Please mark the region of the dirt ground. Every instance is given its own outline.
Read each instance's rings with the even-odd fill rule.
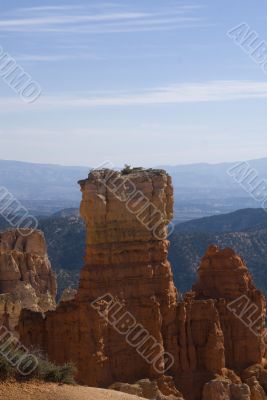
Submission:
[[[25,383],[10,382],[6,383],[0,383],[0,399],[3,400],[143,400],[139,397],[130,395],[110,390],[99,389],[80,386],[75,386],[52,384],[35,382]]]

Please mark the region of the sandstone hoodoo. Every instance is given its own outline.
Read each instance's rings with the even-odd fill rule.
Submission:
[[[265,298],[261,292],[256,289],[251,276],[246,266],[241,258],[231,249],[220,250],[217,246],[210,246],[206,254],[202,260],[198,272],[198,280],[193,289],[196,294],[196,299],[204,299],[211,298],[216,299],[216,306],[220,320],[220,324],[224,334],[225,360],[228,367],[235,369],[241,369],[253,364],[261,362],[265,350],[263,344],[262,335],[264,334],[266,310]]]
[[[163,375],[165,357],[169,368],[178,347],[175,340],[176,328],[176,294],[170,265],[167,258],[169,244],[166,239],[168,221],[172,218],[173,206],[173,191],[170,177],[162,170],[140,170],[125,174],[108,170],[92,171],[87,179],[80,182],[83,197],[80,210],[87,227],[85,266],[82,270],[78,292],[74,300],[61,303],[55,312],[48,313],[44,320],[40,314],[24,312],[19,330],[26,344],[33,341],[46,351],[50,358],[60,363],[72,359],[78,367],[78,380],[83,383],[98,386],[108,386],[117,381],[133,383],[145,377],[155,379]],[[131,317],[126,323],[123,334],[99,313],[99,308],[104,307],[107,294],[113,296],[116,306],[121,305],[120,316],[126,313]],[[136,333],[141,337],[132,344],[127,343],[134,338],[125,337],[135,321]],[[109,313],[115,318],[113,309]],[[144,341],[148,342],[141,348]]]
[[[6,325],[9,329],[14,330],[18,322],[20,312],[22,308],[27,308],[32,310],[44,312],[55,308],[56,284],[56,279],[51,267],[48,257],[44,236],[41,231],[32,231],[25,229],[11,229],[4,232],[0,233],[0,323]]]
[[[81,272],[80,283],[77,293],[61,302],[55,311],[47,312],[44,316],[37,312],[23,310],[19,326],[19,332],[24,343],[42,348],[50,359],[58,363],[73,361],[78,369],[78,381],[86,385],[106,387],[116,383],[116,387],[129,388],[138,381],[147,379],[159,388],[163,396],[171,395],[178,399],[182,397],[181,392],[186,400],[210,399],[223,388],[230,395],[224,399],[241,399],[240,395],[255,390],[240,379],[242,370],[255,364],[261,365],[265,350],[262,339],[264,333],[265,301],[263,296],[255,287],[243,261],[230,249],[221,250],[214,246],[209,248],[199,267],[197,282],[192,291],[184,295],[183,301],[178,301],[170,265],[167,259],[168,251],[167,226],[172,216],[173,200],[173,191],[170,177],[163,170],[149,170],[133,169],[122,173],[109,170],[92,171],[86,180],[80,181],[82,197],[80,212],[87,226],[85,264]]]
[[[216,246],[210,246],[200,263],[197,282],[193,287],[192,292],[185,294],[184,301],[178,304],[178,341],[181,345],[179,352],[180,356],[180,362],[175,363],[178,367],[174,374],[176,383],[188,399],[192,398],[199,399],[204,383],[212,379],[208,386],[206,386],[204,400],[208,398],[206,393],[215,391],[223,385],[227,387],[229,394],[231,383],[238,384],[231,370],[235,370],[238,374],[245,368],[254,364],[261,363],[265,354],[264,335],[266,308],[265,299],[261,292],[256,289],[248,270],[242,259],[230,249],[221,249]],[[212,378],[220,376],[218,380]]]

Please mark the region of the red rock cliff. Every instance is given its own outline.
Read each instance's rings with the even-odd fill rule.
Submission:
[[[58,362],[72,360],[76,363],[79,373],[78,378],[81,383],[99,386],[107,386],[116,381],[134,382],[143,377],[156,378],[161,375],[164,368],[164,348],[166,353],[175,354],[177,345],[175,340],[176,328],[176,290],[174,286],[170,264],[167,260],[168,247],[166,223],[172,218],[173,200],[173,192],[170,177],[162,170],[137,171],[127,175],[108,170],[90,172],[88,179],[80,182],[83,196],[81,204],[81,214],[86,223],[87,229],[85,264],[81,272],[80,284],[76,298],[72,301],[61,303],[55,312],[47,313],[44,321],[39,314],[25,313],[20,329],[21,335],[26,343],[32,341],[44,348],[50,358]],[[127,343],[125,335],[121,334],[97,312],[104,300],[95,300],[109,293],[124,308],[119,312],[128,312],[132,315],[131,324],[135,320],[143,329],[143,339],[148,334],[147,354],[149,363],[140,355],[135,347]],[[158,357],[156,366],[151,362]],[[111,315],[115,311],[106,311]],[[95,309],[90,303],[95,302]]]
[[[265,307],[264,296],[255,288],[244,262],[230,250],[221,250],[216,247],[210,247],[199,268],[197,282],[192,292],[186,294],[182,302],[177,302],[170,265],[167,259],[168,245],[166,230],[167,221],[172,217],[173,195],[170,177],[162,170],[134,171],[127,175],[108,170],[90,172],[88,179],[80,182],[82,193],[81,214],[86,223],[87,229],[85,264],[81,272],[80,284],[76,297],[72,300],[62,302],[54,312],[48,312],[43,319],[41,314],[28,311],[22,313],[19,329],[23,342],[42,347],[51,360],[61,363],[72,360],[78,368],[78,380],[86,385],[107,386],[115,382],[133,383],[143,378],[158,379],[165,373],[174,377],[177,386],[188,400],[200,400],[205,383],[217,376],[236,376],[225,368],[241,369],[256,363],[261,363],[264,350],[261,341],[264,327]],[[258,336],[234,314],[241,295],[256,305],[259,318],[257,328]],[[125,332],[132,332],[137,325],[142,326],[146,350],[130,341]],[[218,386],[216,381],[212,390]],[[121,316],[121,322],[116,324]]]

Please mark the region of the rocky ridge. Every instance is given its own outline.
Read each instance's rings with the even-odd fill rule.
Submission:
[[[229,249],[222,250],[212,245],[202,260],[198,272],[198,279],[191,292],[187,293],[182,300],[177,295],[168,258],[167,222],[172,218],[173,194],[170,177],[163,170],[131,171],[128,175],[108,170],[92,171],[86,180],[80,181],[82,196],[80,211],[87,227],[85,264],[82,270],[77,294],[61,302],[55,311],[48,312],[44,316],[38,312],[23,310],[19,326],[19,332],[24,343],[42,348],[54,362],[61,363],[71,360],[77,364],[78,372],[77,381],[92,386],[107,387],[117,381],[132,385],[145,378],[159,385],[162,380],[167,379],[167,387],[173,387],[173,379],[178,390],[174,396],[180,399],[182,394],[186,400],[252,399],[252,393],[257,393],[258,384],[264,391],[255,374],[255,381],[241,382],[242,371],[256,364],[263,366],[265,347],[262,341],[266,309],[264,296],[255,287],[247,268],[242,259]],[[240,299],[248,301],[246,311],[252,306],[255,313],[247,314],[247,324],[237,314]],[[137,333],[144,339],[136,344],[127,340],[138,324],[144,330]],[[251,330],[255,321],[256,330]]]

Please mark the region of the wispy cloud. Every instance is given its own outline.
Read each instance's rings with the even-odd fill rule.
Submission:
[[[121,4],[108,2],[98,2],[94,4],[93,2],[89,2],[91,3],[86,5],[78,4],[69,4],[40,6],[24,7],[20,7],[15,9],[16,14],[17,13],[38,13],[42,12],[44,13],[49,12],[76,11],[92,9],[102,9],[121,8],[122,6]],[[182,6],[186,9],[187,9],[188,6]]]
[[[49,32],[82,33],[124,32],[129,32],[149,30],[170,30],[176,28],[198,26],[201,23],[205,22],[191,14],[200,7],[193,5],[182,5],[174,7],[156,8],[152,12],[145,9],[133,10],[133,7],[127,8],[122,6],[119,8],[112,4],[100,10],[96,6],[91,8],[77,5],[63,5],[61,6],[44,6],[19,9],[15,10],[13,18],[7,18],[0,20],[0,31],[17,32]]]
[[[131,13],[116,13],[101,15],[81,15],[59,16],[53,16],[33,18],[25,18],[4,20],[0,20],[0,27],[9,28],[9,27],[30,26],[50,25],[73,24],[85,22],[94,22],[113,21],[133,19],[139,18],[143,18],[148,15],[144,13],[133,12]]]
[[[59,54],[37,55],[24,54],[15,56],[16,61],[23,62],[57,62],[69,60],[77,60],[84,59],[93,60],[97,60],[104,59],[89,53],[80,53],[78,54]]]
[[[0,98],[0,112],[27,110],[31,111],[38,110],[42,111],[71,109],[77,108],[82,110],[97,107],[147,106],[167,104],[195,103],[212,102],[219,102],[241,100],[246,100],[267,99],[267,82],[249,81],[210,81],[202,84],[194,83],[169,85],[169,86],[138,91],[131,93],[123,93],[121,92],[89,96],[85,95],[66,94],[62,95],[47,96],[43,96],[35,103],[28,107],[23,105],[19,100],[11,98]]]
[[[17,7],[16,12],[30,13],[28,12],[40,12],[59,11],[71,11],[84,9],[85,7],[81,5],[67,5],[53,6],[49,5],[51,6],[42,6],[24,7],[18,8]]]
[[[37,33],[62,33],[69,34],[67,33],[76,34],[100,34],[123,33],[127,33],[165,31],[171,31],[175,30],[186,29],[205,28],[213,26],[212,24],[202,23],[196,21],[194,22],[189,22],[181,24],[177,19],[176,23],[168,24],[163,26],[160,24],[156,24],[149,26],[143,24],[138,26],[124,25],[123,26],[117,25],[96,26],[92,27],[88,26],[74,27],[60,27],[43,28],[39,27],[38,29],[34,30],[25,27],[25,29],[21,28],[14,28],[12,31],[14,32],[27,33],[33,33],[33,31]],[[1,32],[1,26],[0,29]]]

